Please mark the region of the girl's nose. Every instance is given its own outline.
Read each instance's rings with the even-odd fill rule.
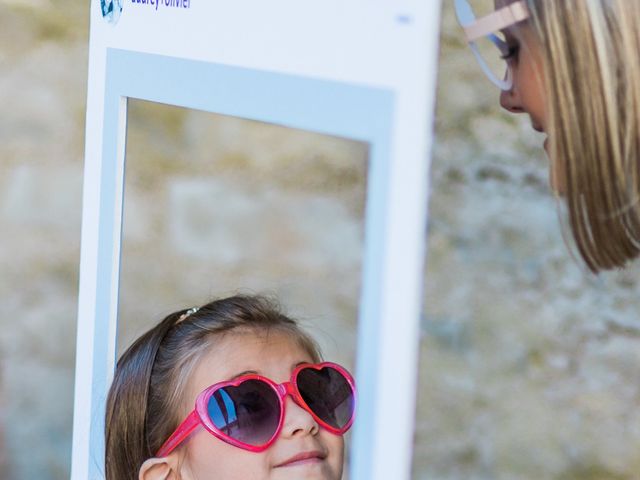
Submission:
[[[501,107],[508,111],[512,113],[523,113],[524,111],[520,104],[518,96],[513,87],[509,90],[503,90],[500,95],[500,103]]]
[[[311,414],[294,402],[292,398],[288,396],[285,402],[285,417],[281,435],[290,438],[295,436],[316,435],[320,427]]]

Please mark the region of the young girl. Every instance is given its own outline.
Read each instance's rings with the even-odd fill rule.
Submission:
[[[495,0],[495,13],[477,19],[468,0],[454,0],[457,14],[470,46],[478,58],[483,69],[501,90],[500,104],[510,112],[529,114],[533,129],[546,133],[545,147],[551,160],[551,185],[567,203],[571,230],[580,254],[593,272],[622,266],[640,254],[640,57],[637,52],[640,45],[640,0]],[[485,51],[478,48],[480,42],[492,41],[496,48],[491,56],[500,57],[506,62],[504,77],[492,74]]]
[[[120,358],[108,397],[106,417],[106,480],[160,480],[171,479],[194,480],[275,480],[296,479],[339,480],[342,475],[344,445],[342,436],[352,424],[354,408],[354,383],[350,375],[339,365],[321,362],[317,344],[271,302],[263,297],[235,296],[171,314],[137,340]]]

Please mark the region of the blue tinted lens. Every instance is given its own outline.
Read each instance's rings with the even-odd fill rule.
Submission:
[[[208,404],[208,414],[213,424],[224,434],[234,439],[253,446],[260,446],[266,444],[273,436],[277,429],[280,417],[280,404],[277,393],[265,382],[258,380],[248,380],[236,386],[230,386],[218,389],[210,398]]]

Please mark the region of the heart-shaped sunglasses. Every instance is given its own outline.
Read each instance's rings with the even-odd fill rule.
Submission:
[[[290,381],[278,384],[263,376],[254,374],[244,375],[232,380],[212,385],[198,395],[194,409],[178,427],[158,451],[156,457],[163,457],[169,454],[189,436],[198,426],[202,426],[215,437],[237,447],[254,452],[264,451],[276,440],[282,428],[285,414],[285,396],[290,395],[296,404],[311,414],[319,425],[332,433],[340,435],[345,433],[353,423],[355,407],[355,384],[351,375],[342,367],[334,363],[325,362],[317,364],[301,364],[293,371]]]

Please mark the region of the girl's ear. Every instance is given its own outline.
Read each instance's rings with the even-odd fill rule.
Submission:
[[[170,475],[174,472],[175,465],[171,460],[171,456],[159,458],[153,457],[146,460],[142,465],[139,472],[139,480],[168,480],[171,478],[178,478]]]

